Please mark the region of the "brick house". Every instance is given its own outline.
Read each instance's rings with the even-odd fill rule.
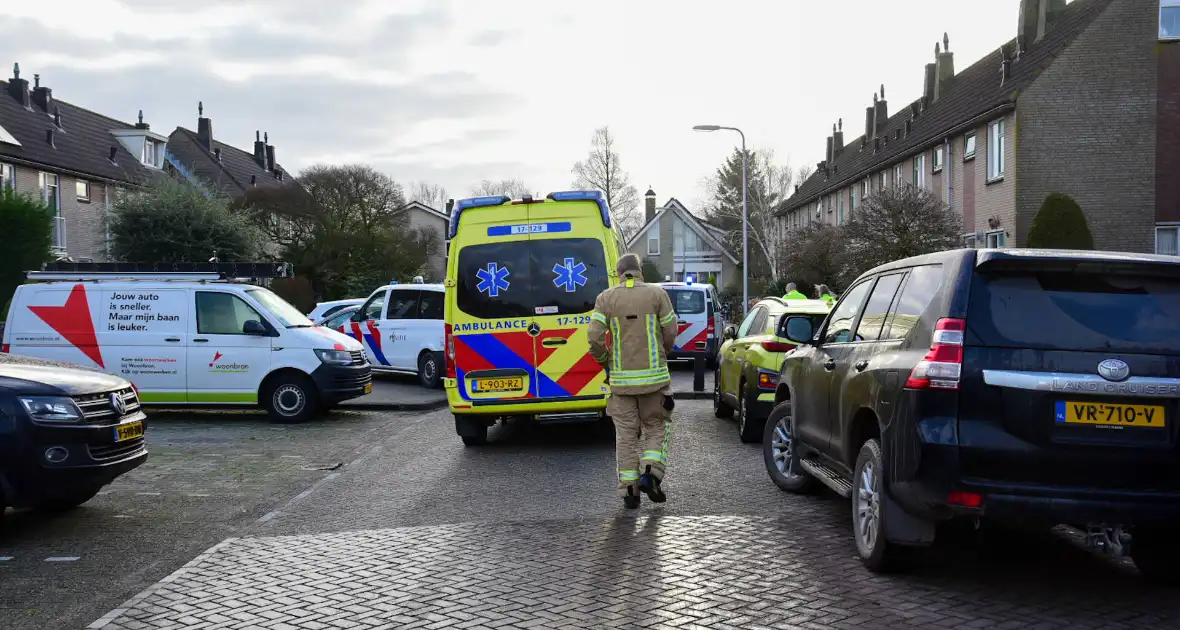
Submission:
[[[0,83],[0,185],[39,199],[55,211],[52,239],[53,253],[80,261],[102,261],[108,258],[107,214],[121,188],[143,184],[155,173],[160,173],[166,138],[151,131],[140,112],[139,121],[132,125],[54,98],[51,88],[41,85],[40,75],[34,75],[33,85],[20,76],[19,65],[14,65],[13,77]]]
[[[723,291],[727,283],[739,278],[740,262],[724,245],[725,231],[695,216],[675,197],[657,209],[655,193],[649,189],[645,195],[645,225],[625,243],[626,250],[654,263],[659,272],[666,280],[681,281],[689,274],[702,283],[710,276],[715,276],[715,286]]]
[[[780,227],[786,231],[812,222],[843,223],[865,196],[886,186],[905,184],[925,187],[964,218],[963,244],[970,247],[1023,246],[1042,200],[1051,192],[1067,193],[1081,205],[1098,249],[1177,254],[1180,220],[1180,154],[1180,0],[1021,0],[1017,36],[958,74],[947,36],[935,48],[935,60],[924,67],[922,96],[891,116],[883,85],[865,112],[865,134],[845,144],[841,120],[828,138],[825,158],[814,175],[800,185],[780,211]]]

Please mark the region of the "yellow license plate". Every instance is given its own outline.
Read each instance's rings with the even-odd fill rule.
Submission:
[[[372,392],[372,383],[370,382],[371,383],[366,383],[364,389],[365,394],[368,394]]]
[[[1138,427],[1165,428],[1165,407],[1156,405],[1142,405],[1088,402],[1058,401],[1056,409],[1056,423],[1094,425],[1120,427]]]
[[[524,381],[522,377],[513,377],[509,378],[477,379],[473,381],[472,388],[474,392],[484,393],[507,392],[512,392],[522,390],[524,385]]]
[[[143,422],[136,421],[119,425],[115,427],[115,441],[120,442],[142,437],[144,434]]]

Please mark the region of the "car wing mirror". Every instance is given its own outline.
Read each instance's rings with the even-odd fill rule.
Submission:
[[[783,318],[776,333],[779,337],[785,338],[797,344],[804,345],[815,345],[815,327],[810,317],[806,316],[788,316]]]

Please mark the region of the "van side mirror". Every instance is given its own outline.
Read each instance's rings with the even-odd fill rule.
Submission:
[[[723,333],[724,339],[729,340],[736,339],[737,335],[735,326],[731,325],[725,328]]]
[[[812,345],[815,333],[814,325],[810,316],[801,316],[795,315],[784,317],[780,325],[776,335],[801,345]]]
[[[269,331],[263,323],[257,320],[246,320],[243,325],[243,333],[248,335],[265,336],[269,334]]]

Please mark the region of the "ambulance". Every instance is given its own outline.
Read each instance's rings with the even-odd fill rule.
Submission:
[[[526,196],[518,200],[498,196],[459,200],[455,205],[449,229],[450,244],[445,285],[445,387],[457,432],[466,446],[485,444],[488,427],[503,419],[522,418],[540,422],[603,419],[609,391],[604,371],[589,354],[588,329],[597,294],[617,283],[616,267],[619,251],[606,201],[598,191],[553,192],[542,200]]]
[[[19,286],[13,297],[0,349],[4,352],[78,364],[118,375],[133,383],[143,404],[192,405],[260,405],[276,422],[303,422],[336,403],[371,392],[371,371],[361,344],[346,335],[315,325],[293,306],[265,288],[226,280],[222,273],[193,273],[51,272],[29,272],[28,278],[39,282]]]

